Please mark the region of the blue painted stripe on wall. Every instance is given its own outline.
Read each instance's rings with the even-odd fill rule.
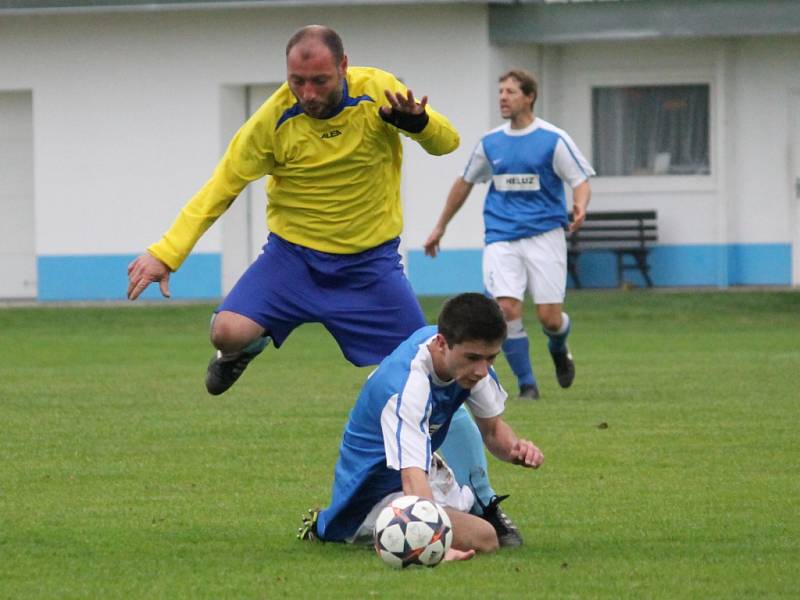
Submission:
[[[760,244],[756,245],[734,244],[729,247],[728,268],[728,276],[733,285],[790,285],[792,274],[792,249],[791,244]]]
[[[482,273],[482,249],[466,249],[464,250],[450,250],[442,251],[435,259],[425,256],[423,250],[412,250],[408,252],[406,260],[408,274],[413,288],[418,295],[444,295],[463,292],[484,292]]]
[[[654,247],[650,254],[651,277],[656,287],[690,286],[785,285],[791,285],[792,265],[791,244],[733,244],[728,246],[716,245],[663,245]],[[425,256],[422,250],[409,250],[407,260],[409,277],[417,295],[444,295],[468,291],[483,291],[481,268],[481,250],[477,249],[443,251],[435,260]],[[613,288],[618,286],[615,255],[609,252],[587,251],[581,255],[578,270],[584,288]],[[626,281],[638,286],[645,286],[644,280],[637,271],[629,270],[624,275]]]
[[[727,246],[704,245],[684,246],[656,246],[650,254],[651,274],[656,286],[791,285],[792,262],[790,244],[734,244]],[[119,300],[125,298],[127,289],[127,264],[136,257],[131,255],[70,256],[46,255],[37,258],[39,299],[46,301],[79,300]],[[435,260],[425,256],[422,250],[409,250],[407,261],[409,277],[416,293],[420,295],[445,295],[467,291],[482,292],[481,249],[444,250]],[[179,271],[170,277],[170,288],[174,299],[217,299],[221,297],[221,255],[217,253],[199,253],[190,255]],[[579,270],[584,288],[617,288],[616,268],[613,254],[605,252],[586,252],[581,256]],[[638,272],[627,271],[624,278],[635,285],[643,286],[644,282]],[[141,296],[147,299],[161,299],[158,287],[152,284]]]
[[[127,266],[136,255],[44,255],[37,258],[38,278],[38,299],[45,301],[82,300],[119,300],[127,298]],[[170,277],[170,291],[173,299],[217,299],[221,297],[221,255],[217,253],[197,253],[189,256],[180,269]],[[153,284],[139,297],[152,300],[162,298],[157,284]]]

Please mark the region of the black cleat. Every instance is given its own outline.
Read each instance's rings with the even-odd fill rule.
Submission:
[[[298,528],[297,539],[309,541],[319,541],[319,539],[316,528],[317,521],[320,509],[308,509],[308,514],[302,516],[302,525]]]
[[[567,348],[565,351],[556,353],[551,352],[551,356],[555,365],[557,381],[562,388],[567,388],[571,386],[575,377],[575,365],[571,354]]]
[[[523,545],[523,539],[517,527],[504,512],[499,506],[500,502],[508,498],[508,495],[494,496],[486,507],[478,501],[483,509],[483,513],[482,518],[486,520],[495,528],[500,547],[517,547]]]
[[[238,379],[251,361],[260,354],[269,342],[270,337],[262,337],[254,349],[241,352],[233,358],[223,359],[219,349],[209,363],[205,380],[207,391],[213,395],[220,395],[229,389]]]
[[[540,398],[540,394],[538,388],[535,384],[525,384],[520,387],[519,399],[524,400],[537,400]]]

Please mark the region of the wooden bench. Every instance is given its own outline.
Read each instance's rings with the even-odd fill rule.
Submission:
[[[657,241],[656,211],[597,211],[587,213],[584,223],[580,230],[568,236],[568,270],[577,288],[582,287],[578,272],[579,257],[582,252],[588,250],[608,251],[616,254],[617,277],[618,285],[624,285],[624,271],[629,270],[638,270],[644,278],[648,287],[654,286],[649,273],[650,267],[647,260],[652,244]],[[633,258],[632,264],[624,260],[626,255]]]

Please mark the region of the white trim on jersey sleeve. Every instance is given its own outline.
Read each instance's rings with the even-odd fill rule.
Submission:
[[[466,402],[474,416],[481,418],[489,418],[497,416],[504,412],[505,402],[507,398],[507,393],[492,375],[487,375],[473,387]]]
[[[596,173],[576,146],[572,145],[562,136],[557,143],[553,157],[553,166],[555,173],[573,189]]]
[[[393,394],[381,412],[381,424],[387,467],[397,470],[417,466],[427,472],[430,466],[431,452],[429,430],[429,420],[431,411],[430,392],[430,384],[425,364],[430,358],[426,340],[413,360],[406,383],[399,395]]]
[[[556,145],[553,157],[553,166],[555,173],[573,189],[583,182],[596,174],[594,170],[577,146],[566,132],[557,129],[559,135],[559,139]]]
[[[490,180],[492,176],[492,169],[484,150],[483,145],[483,140],[480,140],[476,146],[462,176],[465,182],[472,184],[479,183],[484,183]]]

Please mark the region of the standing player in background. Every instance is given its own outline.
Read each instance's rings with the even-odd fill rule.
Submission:
[[[475,183],[491,181],[484,205],[485,247],[483,258],[484,288],[498,301],[507,321],[509,335],[502,349],[518,381],[521,398],[539,399],[539,391],[530,360],[528,336],[522,321],[524,293],[529,289],[536,306],[537,316],[548,339],[548,348],[554,363],[558,384],[564,388],[570,387],[575,377],[575,366],[567,342],[571,319],[562,310],[566,287],[567,257],[565,230],[576,231],[583,223],[591,194],[589,179],[595,172],[566,132],[535,116],[533,109],[538,93],[537,83],[532,75],[522,70],[510,70],[499,78],[499,104],[501,116],[509,122],[486,133],[477,145],[463,174],[453,184],[440,217],[424,246],[427,255],[435,257],[448,223],[465,202]],[[573,222],[569,223],[564,190],[565,181],[573,190]]]
[[[419,100],[391,74],[374,68],[349,67],[340,36],[330,28],[310,25],[295,32],[286,47],[287,80],[237,132],[209,181],[184,207],[164,237],[129,265],[128,297],[134,301],[150,283],[159,282],[162,294],[169,297],[169,274],[178,269],[202,234],[223,214],[248,183],[269,174],[267,222],[270,234],[262,253],[238,281],[212,317],[210,338],[217,351],[207,367],[206,388],[213,395],[224,393],[271,340],[278,348],[299,324],[319,321],[331,332],[348,360],[359,367],[378,363],[412,332],[425,325],[423,313],[403,270],[398,249],[403,220],[399,190],[402,152],[399,133],[414,140],[433,156],[455,151],[459,135],[446,118],[427,106],[427,96]],[[461,420],[462,434],[473,451],[459,453],[464,472],[478,474],[473,481],[478,497],[490,506],[495,495],[489,484],[480,436],[474,423],[467,417]],[[500,510],[491,511],[495,518],[505,517]]]
[[[500,460],[536,470],[545,460],[541,452],[531,441],[520,438],[502,418],[507,394],[500,385],[492,366],[506,336],[506,322],[496,302],[482,294],[465,293],[448,300],[443,307],[436,326],[426,326],[415,332],[379,365],[363,386],[345,427],[336,468],[330,505],[321,511],[311,510],[298,534],[299,538],[356,543],[371,542],[378,513],[393,500],[402,495],[413,495],[434,500],[445,508],[453,527],[452,553],[444,559],[468,559],[472,552],[494,552],[500,544],[495,530],[484,520],[465,512],[470,506],[461,506],[463,492],[453,485],[446,466],[437,461],[435,452],[445,438],[453,415],[464,402],[470,406],[487,448]]]

